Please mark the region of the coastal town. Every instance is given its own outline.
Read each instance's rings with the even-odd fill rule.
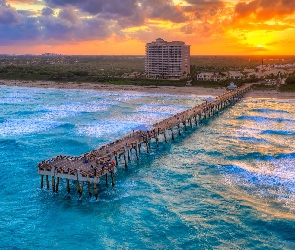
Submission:
[[[258,56],[206,56],[192,56],[190,52],[190,46],[182,41],[174,41],[168,42],[161,38],[158,38],[154,41],[150,42],[145,45],[145,56],[69,56],[52,53],[44,53],[38,56],[34,55],[8,55],[4,54],[0,55],[0,77],[3,79],[19,80],[18,78],[29,80],[59,80],[97,82],[107,82],[134,79],[141,81],[145,79],[156,80],[173,80],[177,86],[177,80],[187,80],[186,86],[205,84],[208,86],[217,84],[226,85],[231,81],[235,81],[241,84],[249,82],[276,86],[283,85],[288,77],[295,74],[295,57],[289,56],[266,56],[262,57]],[[152,83],[157,85],[160,81],[155,81]]]

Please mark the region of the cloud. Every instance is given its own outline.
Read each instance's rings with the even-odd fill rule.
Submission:
[[[101,0],[86,0],[82,1],[76,0],[45,0],[45,1],[49,7],[56,8],[56,7],[63,8],[67,6],[72,6],[79,9],[80,11],[89,13],[91,15],[95,16],[97,15],[102,18],[110,20],[117,20],[118,25],[123,27],[123,28],[135,26],[139,26],[144,24],[147,18],[158,19],[165,21],[169,21],[177,23],[186,21],[187,19],[181,10],[176,6],[175,6],[171,0],[140,0],[142,1],[134,0],[107,0],[109,1]]]
[[[42,9],[42,15],[45,16],[52,16],[54,14],[54,10],[48,7],[46,7]]]
[[[244,18],[252,15],[253,16],[258,20],[269,20],[275,17],[280,17],[292,14],[295,12],[295,1],[293,0],[254,0],[247,3],[248,2],[240,2],[236,4],[235,8],[235,12],[239,18]]]
[[[17,11],[13,8],[6,4],[6,1],[2,1],[4,0],[0,1],[0,25],[8,25],[15,24],[19,22],[19,16]]]
[[[110,25],[115,23],[108,22],[100,17],[84,18],[80,17],[78,12],[73,9],[74,8],[67,6],[61,11],[57,17],[53,16],[43,16],[38,19],[38,23],[40,24],[42,32],[41,37],[42,40],[57,41],[75,41],[75,42],[91,40],[100,39],[105,39],[111,35],[112,31]]]
[[[120,41],[131,39],[144,42],[148,42],[159,37],[169,40],[182,40],[192,43],[199,44],[216,41],[222,44],[226,36],[240,44],[249,40],[247,34],[255,30],[265,32],[265,34],[279,31],[288,32],[294,28],[295,22],[291,15],[295,10],[295,0],[188,0],[184,0],[177,6],[173,0],[45,0],[0,0],[0,45],[22,44],[42,44],[51,45],[83,42],[84,41],[106,40],[111,37],[119,37]],[[281,17],[279,22],[274,22],[273,17]],[[21,11],[22,6],[26,7]],[[27,7],[32,4],[32,8]],[[8,3],[16,7],[12,7]]]
[[[154,7],[148,16],[148,17],[154,19],[167,20],[176,23],[185,22],[187,19],[185,15],[175,6],[166,4],[166,5],[159,6],[155,8]]]
[[[127,17],[132,16],[139,6],[137,5],[137,1],[135,0],[124,0],[124,3],[120,0],[107,0],[109,1],[101,0],[86,0],[82,1],[78,0],[45,0],[45,1],[48,5],[52,7],[69,6],[69,5],[74,6],[78,8],[82,11],[88,12],[88,13],[92,15],[103,14],[103,13],[108,14],[114,16],[123,16]]]
[[[78,12],[68,5],[62,9],[57,16],[53,16],[51,9],[47,8],[42,10],[42,15],[37,17],[30,17],[17,12],[13,8],[9,7],[16,16],[17,22],[12,23],[11,21],[7,21],[0,26],[0,45],[7,45],[27,43],[34,44],[60,44],[68,42],[75,42],[93,40],[102,40],[110,37],[116,27],[114,21],[107,21],[98,17],[87,18],[80,17]]]
[[[79,20],[79,18],[76,12],[73,8],[69,7],[62,9],[59,13],[59,18],[65,21],[67,21],[72,24],[74,24],[78,22]]]

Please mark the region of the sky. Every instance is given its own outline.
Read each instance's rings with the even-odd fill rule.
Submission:
[[[240,0],[0,0],[0,54],[37,54],[48,53],[90,55],[144,55],[146,43],[154,41],[159,38],[169,41],[182,41],[191,46],[191,55],[295,55],[295,0],[252,0],[248,1]]]

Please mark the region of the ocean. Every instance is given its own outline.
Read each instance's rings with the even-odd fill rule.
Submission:
[[[11,87],[0,86],[0,249],[295,249],[295,100],[245,99],[205,122],[201,126],[190,128],[173,142],[169,139],[167,144],[161,137],[159,147],[152,141],[150,154],[143,149],[138,162],[133,154],[126,170],[122,161],[115,175],[115,186],[105,184],[103,179],[98,187],[99,201],[87,198],[86,186],[82,199],[78,199],[75,183],[71,183],[71,195],[67,196],[65,180],[60,183],[59,193],[55,194],[50,190],[40,189],[40,177],[37,173],[37,163],[60,154],[77,156],[130,133],[137,126],[143,124],[148,125],[203,102],[206,96],[156,94],[129,92],[117,92],[82,90],[66,90]]]

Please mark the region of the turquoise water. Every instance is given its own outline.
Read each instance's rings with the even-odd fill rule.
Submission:
[[[66,196],[65,183],[61,183],[59,193],[55,194],[45,189],[40,189],[40,177],[37,173],[37,163],[58,154],[79,155],[131,132],[133,128],[141,124],[150,124],[202,102],[205,97],[119,92],[107,92],[19,88],[1,86],[0,91],[0,154],[1,158],[0,193],[0,248],[7,249],[295,249],[295,102],[288,100],[262,99],[246,99],[199,127],[191,129],[177,138],[173,143],[160,143],[159,148],[152,142],[150,155],[143,148],[140,160],[136,162],[134,154],[127,170],[122,163],[115,176],[116,187],[106,186],[103,179],[99,187],[99,201],[89,200],[85,190],[83,198],[79,201],[73,182],[71,197]]]

